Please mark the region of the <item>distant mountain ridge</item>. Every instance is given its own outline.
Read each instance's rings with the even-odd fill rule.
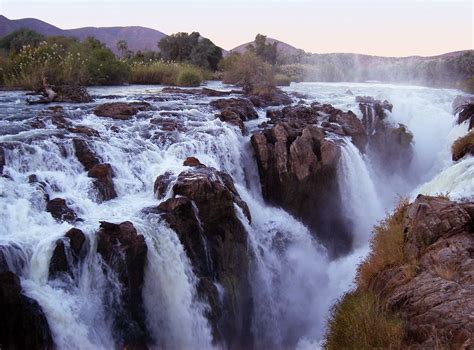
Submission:
[[[20,28],[27,28],[47,36],[56,35],[60,35],[70,37],[75,37],[80,40],[82,40],[89,36],[92,36],[99,40],[116,53],[118,52],[117,43],[120,40],[126,40],[129,50],[136,51],[158,50],[157,43],[167,35],[157,30],[149,28],[137,26],[119,27],[87,27],[72,29],[62,29],[37,19],[29,18],[11,20],[0,14],[0,38]]]

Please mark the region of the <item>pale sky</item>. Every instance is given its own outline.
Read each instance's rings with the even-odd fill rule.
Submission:
[[[296,0],[292,1],[248,0],[123,0],[119,1],[105,0],[0,0],[0,14],[12,19],[31,17],[40,19],[64,29],[88,26],[123,26],[136,25],[153,28],[169,34],[181,31],[198,31],[221,47],[228,49],[252,40],[258,32],[280,40],[310,52],[320,53],[335,52],[352,52],[386,56],[433,55],[460,50],[473,49],[473,0]]]

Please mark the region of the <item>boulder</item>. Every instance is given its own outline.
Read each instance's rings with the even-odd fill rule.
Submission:
[[[101,117],[108,117],[113,119],[124,120],[129,119],[140,111],[147,111],[151,109],[151,105],[146,102],[133,102],[129,103],[123,102],[113,102],[100,105],[94,108],[94,114]]]
[[[197,167],[205,166],[196,158],[194,157],[187,157],[183,163],[184,166]]]
[[[272,106],[288,105],[293,103],[292,99],[287,93],[277,88],[272,89],[264,91],[260,93],[250,95],[249,98],[253,105],[258,108]]]
[[[48,201],[46,207],[46,211],[50,213],[57,221],[66,221],[71,223],[77,221],[77,215],[72,209],[68,207],[65,200],[61,198],[55,198]]]
[[[162,217],[178,235],[192,264],[195,274],[199,278],[198,291],[200,296],[209,303],[210,309],[207,314],[216,340],[226,340],[228,348],[248,348],[251,341],[250,318],[252,311],[252,301],[249,280],[249,255],[247,243],[248,238],[247,233],[236,211],[236,206],[241,209],[246,220],[250,220],[250,214],[247,205],[240,197],[235,188],[232,178],[227,174],[205,166],[190,169],[179,174],[173,187],[174,197],[160,204],[158,208]],[[220,284],[224,290],[222,304],[218,299],[219,294],[216,284]]]
[[[34,300],[22,294],[22,290],[19,278],[11,271],[0,273],[0,347],[3,349],[53,349],[55,348],[47,320],[39,304]]]
[[[100,163],[100,161],[93,151],[90,148],[87,142],[82,139],[74,138],[73,141],[73,145],[75,152],[77,158],[87,171],[91,170],[93,166],[94,166]]]
[[[474,156],[474,131],[471,130],[471,131],[462,137],[461,137],[454,142],[452,146],[452,159],[453,161],[457,161],[468,155],[470,155]]]
[[[50,86],[45,83],[42,88],[37,92],[43,96],[38,99],[34,100],[30,99],[26,99],[28,104],[45,104],[55,102],[80,103],[87,103],[92,101],[92,99],[85,87],[73,84],[71,85],[64,85]]]
[[[421,349],[436,348],[470,349],[474,347],[474,268],[474,203],[457,203],[443,197],[430,197],[420,195],[406,210],[404,227],[405,237],[404,247],[406,266],[388,266],[375,276],[370,286],[375,293],[380,296],[388,308],[400,314],[405,322],[407,348]],[[407,274],[406,270],[413,271]]]
[[[107,163],[102,164],[97,164],[92,167],[88,172],[88,176],[95,179],[94,181],[94,185],[98,192],[99,197],[98,198],[101,202],[109,200],[118,197],[114,187],[113,179],[113,171],[111,165]]]
[[[62,277],[66,275],[71,278],[75,278],[75,270],[77,269],[79,262],[85,257],[85,249],[84,245],[86,238],[84,234],[80,229],[72,228],[64,234],[64,238],[57,240],[52,255],[49,266],[49,279],[54,279]]]
[[[100,222],[100,229],[97,233],[97,251],[103,260],[116,275],[118,280],[121,285],[120,304],[115,306],[113,311],[114,315],[114,327],[116,339],[119,339],[118,344],[120,348],[146,348],[146,344],[148,337],[147,330],[145,324],[145,315],[142,297],[142,291],[144,280],[145,266],[147,258],[147,245],[143,236],[139,235],[131,222],[126,221],[119,224],[104,222]]]
[[[154,193],[157,199],[162,199],[168,191],[170,185],[173,180],[173,173],[171,172],[165,172],[165,173],[157,177],[154,183]]]
[[[454,114],[458,114],[458,120],[457,118],[458,125],[469,119],[469,125],[468,130],[474,129],[474,98],[466,96],[457,96],[453,102],[453,106],[452,104]]]
[[[258,114],[249,100],[244,98],[232,98],[228,99],[221,99],[215,100],[210,103],[211,106],[220,110],[221,112],[216,116],[221,120],[237,126],[244,132],[244,126],[243,122],[246,121],[258,118]]]

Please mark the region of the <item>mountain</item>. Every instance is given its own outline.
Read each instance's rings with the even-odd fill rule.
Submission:
[[[276,42],[278,44],[277,47],[278,52],[282,55],[289,56],[295,55],[302,51],[302,50],[295,47],[279,40],[271,38],[267,38],[265,42],[272,44]],[[233,53],[239,53],[241,54],[245,52],[248,45],[253,44],[254,44],[254,41],[253,41],[238,46],[228,52]]]
[[[117,49],[116,45],[119,40],[123,40],[127,41],[129,50],[136,51],[157,50],[157,44],[166,34],[154,29],[137,26],[119,27],[88,27],[73,29],[61,29],[38,19],[28,18],[11,20],[0,14],[0,38],[20,28],[27,28],[47,36],[54,35],[59,35],[71,37],[75,37],[80,40],[82,40],[89,36],[92,36],[104,43],[112,50],[117,53]]]

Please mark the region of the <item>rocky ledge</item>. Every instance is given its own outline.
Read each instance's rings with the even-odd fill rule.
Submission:
[[[192,264],[195,273],[199,280],[198,290],[200,297],[209,303],[210,309],[207,315],[216,340],[227,340],[229,348],[246,348],[250,343],[250,319],[252,304],[249,280],[249,255],[247,243],[247,233],[236,210],[241,210],[245,220],[251,221],[248,206],[240,197],[230,176],[225,173],[204,165],[194,159],[187,162],[191,168],[179,174],[172,184],[169,176],[160,176],[155,183],[155,188],[162,188],[162,193],[167,191],[171,185],[173,196],[160,204],[157,208],[147,208],[145,211],[158,213],[178,235]],[[219,291],[219,286],[224,290],[223,295]]]

